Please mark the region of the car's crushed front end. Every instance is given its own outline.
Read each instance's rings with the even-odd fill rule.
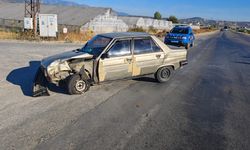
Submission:
[[[32,96],[35,97],[44,96],[48,96],[50,95],[47,88],[48,83],[48,79],[47,81],[45,70],[47,70],[42,66],[41,65],[38,69],[37,74],[36,72],[35,78],[33,82],[33,88],[32,93],[33,91]]]
[[[56,84],[54,85],[59,85],[60,81],[66,80],[66,78],[73,74],[78,73],[79,73],[82,68],[84,68],[90,72],[88,73],[92,73],[93,57],[93,56],[86,53],[81,52],[74,50],[76,51],[72,51],[56,55],[43,59],[39,68],[38,69],[33,82],[33,92],[32,96],[34,97],[43,96],[48,96],[50,95],[47,87],[48,87],[49,83]]]

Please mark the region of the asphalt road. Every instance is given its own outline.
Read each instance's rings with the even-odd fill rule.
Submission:
[[[146,77],[134,80],[127,80],[117,81],[92,87],[86,94],[78,96],[70,96],[59,90],[55,92],[49,97],[30,98],[32,81],[37,65],[42,57],[79,47],[81,45],[63,44],[43,44],[0,41],[0,116],[0,149],[77,149],[90,150],[94,149],[107,150],[113,149],[158,150],[218,150],[248,150],[250,146],[250,37],[245,35],[227,31],[199,37],[195,47],[189,50],[189,64],[175,73],[169,82],[165,84],[156,83],[153,79]]]

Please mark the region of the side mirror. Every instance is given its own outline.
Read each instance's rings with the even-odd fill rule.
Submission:
[[[108,53],[104,53],[103,55],[102,53],[101,59],[109,58],[109,54]]]

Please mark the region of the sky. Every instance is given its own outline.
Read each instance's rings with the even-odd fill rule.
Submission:
[[[163,17],[167,17],[171,15],[175,15],[179,18],[202,17],[208,19],[222,20],[235,21],[250,21],[250,0],[205,0],[207,1],[201,0],[70,0],[78,3],[85,4],[92,6],[105,7],[110,7],[117,11],[127,13],[131,15],[153,16],[155,11],[159,11]]]

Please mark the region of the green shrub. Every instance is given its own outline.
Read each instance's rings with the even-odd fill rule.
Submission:
[[[173,22],[171,23],[179,23],[179,22],[178,18],[174,16],[171,16],[166,20],[171,21]]]
[[[162,20],[162,14],[161,16],[160,11],[159,13],[158,11],[154,13],[154,19],[160,20],[161,18]]]

